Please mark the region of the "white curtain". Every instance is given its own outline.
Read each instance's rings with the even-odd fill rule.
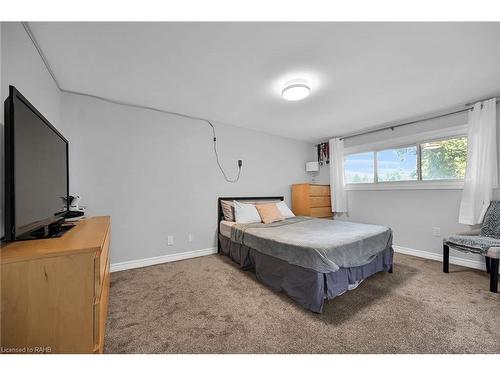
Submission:
[[[459,222],[463,224],[473,225],[481,223],[492,198],[493,194],[493,189],[498,188],[497,143],[496,130],[497,126],[496,121],[496,98],[481,102],[476,103],[468,115],[468,132],[467,163],[459,217]]]
[[[332,212],[347,212],[347,197],[345,189],[344,176],[344,141],[337,138],[333,139],[330,139],[329,143],[330,157],[330,178],[331,198]]]

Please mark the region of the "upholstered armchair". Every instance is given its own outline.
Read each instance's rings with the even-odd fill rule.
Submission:
[[[453,235],[444,240],[443,245],[443,272],[449,273],[449,249],[459,250],[457,251],[476,253],[484,256],[486,261],[486,269],[490,274],[490,292],[498,293],[498,280],[500,253],[500,201],[492,201],[485,215],[481,228],[479,229]]]

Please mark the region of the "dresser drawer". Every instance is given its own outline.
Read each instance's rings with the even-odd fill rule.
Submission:
[[[332,215],[331,208],[329,207],[318,207],[316,208],[311,208],[310,211],[310,216],[315,217],[323,218],[324,217],[331,217]]]
[[[310,196],[329,196],[330,194],[330,189],[329,185],[310,185]]]
[[[103,283],[105,277],[106,269],[109,263],[109,256],[110,234],[110,230],[109,227],[107,233],[105,237],[102,249],[98,255],[95,259],[95,293],[96,299],[100,295],[101,287]]]
[[[109,261],[105,270],[101,293],[100,293],[98,301],[94,305],[94,353],[102,353],[103,349],[105,329],[107,317],[108,309],[109,292],[110,284]]]
[[[311,196],[309,199],[310,206],[311,208],[322,207],[329,207],[331,204],[330,197],[328,196]]]

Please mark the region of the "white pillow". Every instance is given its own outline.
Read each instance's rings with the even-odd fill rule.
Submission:
[[[288,218],[295,217],[295,216],[288,206],[286,205],[285,201],[280,201],[280,202],[276,204],[278,209],[284,218]]]
[[[249,204],[241,203],[237,201],[234,201],[235,221],[238,223],[261,223],[261,218],[254,204]]]

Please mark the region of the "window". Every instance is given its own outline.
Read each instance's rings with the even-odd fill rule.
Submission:
[[[417,180],[417,146],[410,146],[401,148],[383,150],[377,152],[377,171],[378,181],[382,182],[391,181],[408,181]]]
[[[374,152],[367,152],[365,153],[361,153],[349,155],[345,156],[345,183],[374,183]]]
[[[379,183],[389,184],[396,182],[445,181],[458,181],[464,179],[467,157],[467,139],[464,135],[451,137],[402,146],[378,149],[373,151],[349,154],[345,155],[345,183],[350,184],[370,184],[375,185]]]
[[[464,178],[467,158],[467,137],[458,137],[449,139],[424,143],[420,145],[421,151],[421,162],[422,180],[462,179]]]

